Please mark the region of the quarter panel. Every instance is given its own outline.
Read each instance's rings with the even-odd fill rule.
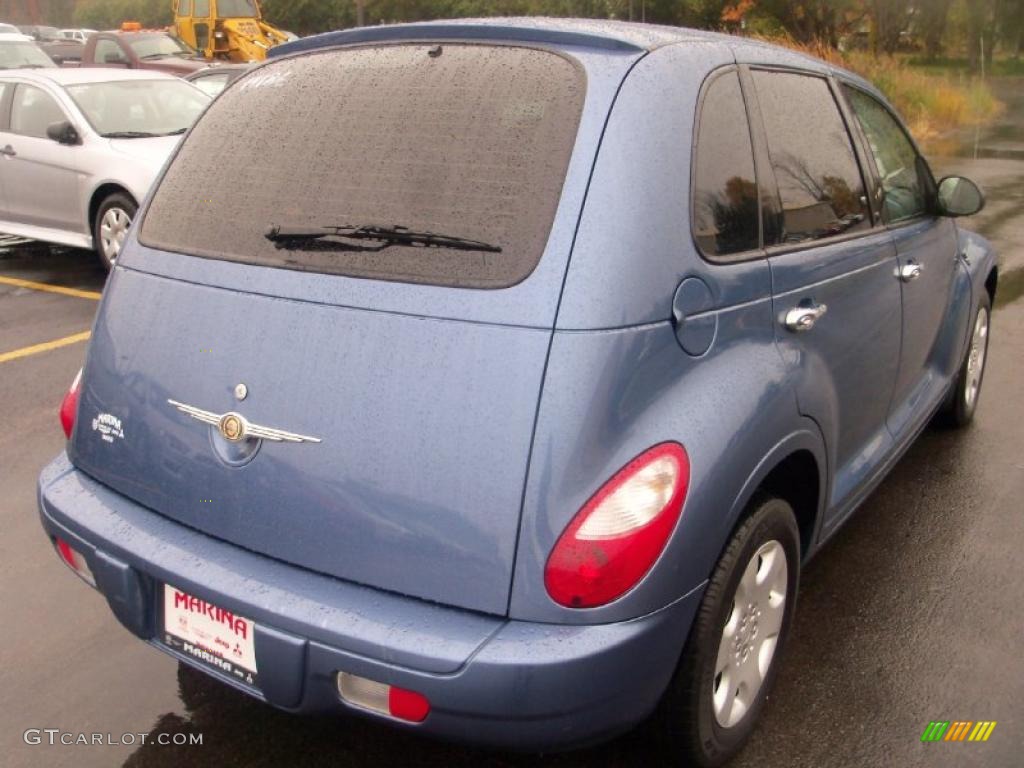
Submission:
[[[708,578],[739,512],[736,502],[750,477],[783,437],[803,427],[774,338],[770,297],[717,312],[719,333],[709,353],[696,360],[681,350],[670,322],[612,331],[554,333],[527,483],[510,611],[513,619],[574,623],[594,623],[625,620],[654,611],[700,585]],[[680,521],[662,557],[634,590],[607,606],[591,609],[567,609],[554,603],[547,594],[542,576],[548,555],[567,524],[595,491],[629,460],[651,446],[670,439],[684,444],[692,462],[690,487]]]
[[[690,232],[690,167],[696,105],[705,74],[734,60],[730,49],[720,43],[688,43],[658,49],[639,62],[624,82],[609,119],[595,166],[558,314],[559,329],[613,328],[665,320],[671,315],[672,297],[683,276],[700,276],[716,288],[715,306],[726,306],[753,300],[767,287],[756,278],[766,274],[762,268],[722,270],[699,259]]]

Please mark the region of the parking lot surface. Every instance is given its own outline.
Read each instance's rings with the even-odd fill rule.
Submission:
[[[939,169],[973,176],[987,188],[991,204],[972,224],[993,240],[1002,255],[1002,275],[984,389],[975,425],[963,434],[929,429],[857,514],[804,572],[794,628],[770,704],[754,738],[734,766],[1019,766],[1024,720],[1024,572],[1019,555],[1024,549],[1024,354],[1024,106],[1020,81],[1006,92],[1011,103],[1005,122],[984,136],[976,157],[940,160]],[[672,764],[644,729],[592,750],[541,757],[484,752],[432,742],[358,719],[296,717],[275,711],[188,669],[132,637],[118,624],[103,601],[60,565],[38,525],[35,496],[37,472],[64,446],[56,409],[84,358],[87,336],[105,276],[91,253],[0,240],[0,628],[0,757],[4,766],[400,766],[611,766]],[[987,743],[921,743],[922,731],[933,720],[997,721]],[[70,746],[25,743],[25,730],[50,728],[73,734],[107,733],[130,744]],[[162,746],[151,742],[160,734],[202,734],[202,745]]]

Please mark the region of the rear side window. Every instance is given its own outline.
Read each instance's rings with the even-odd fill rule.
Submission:
[[[252,264],[384,280],[477,288],[503,288],[524,280],[538,264],[550,232],[576,135],[585,94],[585,75],[577,63],[557,54],[528,48],[466,44],[380,46],[310,54],[276,61],[239,79],[200,119],[156,192],[140,233],[142,243],[157,248]],[[407,244],[368,236],[382,230],[443,236],[464,241],[458,249],[439,242]],[[281,232],[340,227],[357,237],[338,235],[305,241],[266,238],[272,226]]]
[[[863,181],[847,128],[826,80],[816,76],[756,70],[753,74],[762,110],[770,158],[783,210],[783,244],[797,244],[868,229],[871,225]]]
[[[702,253],[710,258],[722,257],[759,248],[759,205],[751,138],[738,75],[734,70],[716,77],[706,89],[702,104],[695,154],[693,217],[694,236]]]

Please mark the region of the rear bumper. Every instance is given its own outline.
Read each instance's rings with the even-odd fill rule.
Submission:
[[[699,588],[662,610],[631,621],[604,625],[557,625],[520,622],[440,606],[349,583],[281,563],[205,535],[153,513],[82,474],[62,455],[43,471],[38,485],[42,525],[50,537],[59,536],[84,554],[115,616],[134,634],[188,664],[195,663],[159,644],[158,588],[166,582],[254,621],[261,691],[256,692],[210,670],[199,668],[277,707],[298,712],[347,711],[380,717],[348,706],[336,693],[335,674],[342,671],[420,692],[431,701],[431,711],[424,723],[410,724],[383,718],[400,727],[454,740],[535,751],[570,748],[610,737],[631,727],[652,712],[672,674],[703,591]]]

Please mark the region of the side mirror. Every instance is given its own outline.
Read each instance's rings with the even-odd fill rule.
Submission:
[[[981,211],[985,205],[985,196],[975,183],[966,178],[955,176],[950,176],[941,180],[938,186],[938,195],[940,210],[943,215],[952,217],[971,216]]]
[[[121,53],[107,53],[104,57],[104,63],[110,65],[128,66],[128,62]]]
[[[81,143],[80,135],[75,127],[68,121],[61,121],[49,125],[47,129],[47,136],[52,140],[64,145],[76,145]]]

